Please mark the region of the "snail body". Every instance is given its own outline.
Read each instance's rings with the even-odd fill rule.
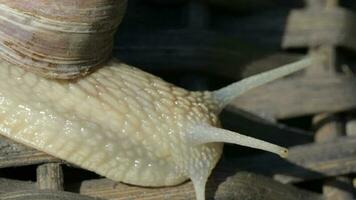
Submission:
[[[216,91],[191,92],[168,83],[157,77],[113,59],[109,59],[114,32],[121,20],[127,0],[64,0],[60,1],[44,0],[33,1],[11,0],[0,0],[0,134],[19,142],[99,174],[113,180],[141,186],[167,186],[179,184],[188,179],[193,181],[198,200],[204,200],[205,186],[207,179],[221,156],[223,143],[232,143],[260,149],[286,156],[287,149],[272,144],[220,128],[218,116],[222,109],[235,98],[249,90],[304,68],[311,64],[311,57],[274,70],[253,76]]]
[[[193,180],[198,200],[204,199],[204,190],[207,179],[220,157],[222,150],[223,142],[233,143],[274,152],[282,156],[286,156],[286,149],[272,144],[219,128],[218,114],[227,103],[243,92],[257,86],[310,65],[310,58],[293,64],[254,76],[213,92],[191,92],[168,83],[157,77],[112,59],[108,64],[85,77],[73,81],[65,80],[60,81],[44,78],[15,66],[1,59],[0,66],[0,134],[27,145],[114,180],[141,186],[166,186],[178,184],[188,179]]]
[[[187,179],[186,169],[187,162],[194,162],[189,159],[191,155],[212,157],[214,161],[209,168],[213,167],[221,153],[221,144],[210,144],[205,147],[187,148],[184,135],[188,127],[186,121],[198,121],[216,125],[217,121],[216,115],[203,115],[214,108],[214,104],[204,102],[204,93],[191,93],[167,83],[145,72],[118,62],[112,61],[107,66],[84,78],[73,82],[49,80],[2,62],[0,72],[0,87],[2,103],[0,129],[3,134],[22,143],[43,151],[115,180],[137,185],[148,186],[163,186],[177,184]]]

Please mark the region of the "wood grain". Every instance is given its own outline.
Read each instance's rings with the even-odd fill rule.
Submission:
[[[0,194],[4,193],[15,192],[21,190],[34,190],[36,189],[36,185],[34,182],[28,181],[11,180],[11,179],[0,178]]]
[[[0,136],[0,168],[12,167],[16,167],[30,165],[45,163],[50,162],[60,162],[60,160],[51,156],[47,154],[36,150],[25,146],[8,139],[2,136]]]
[[[62,168],[60,163],[48,163],[40,165],[37,168],[37,181],[38,189],[43,190],[59,190],[59,191],[63,190],[63,173]]]
[[[304,48],[308,46],[330,45],[346,47],[355,50],[356,48],[356,40],[354,36],[356,32],[356,24],[355,20],[356,18],[355,14],[346,8],[336,7],[330,9],[309,9],[293,10],[289,15],[285,34],[283,38],[282,46],[285,48],[292,48],[300,47]]]
[[[3,200],[101,200],[98,198],[94,198],[86,196],[73,193],[66,192],[62,192],[50,190],[22,190],[24,191],[19,191],[6,193],[4,194],[0,194],[0,199]]]

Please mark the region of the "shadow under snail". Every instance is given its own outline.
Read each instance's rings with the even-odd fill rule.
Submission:
[[[273,152],[284,157],[288,154],[286,149],[269,143],[220,128],[218,116],[222,109],[235,98],[251,89],[311,65],[313,59],[309,58],[263,73],[248,78],[216,91],[191,92],[168,83],[155,76],[110,58],[114,33],[122,18],[126,6],[127,0],[63,0],[59,1],[45,0],[28,1],[18,0],[0,0],[0,134],[19,142],[99,174],[113,180],[140,186],[169,186],[181,183],[189,179],[193,182],[197,200],[205,200],[205,186],[207,179],[221,156],[223,143],[232,143]]]

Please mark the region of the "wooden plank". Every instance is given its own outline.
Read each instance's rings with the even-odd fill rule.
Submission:
[[[10,192],[8,193],[0,194],[0,199],[3,200],[54,200],[101,200],[98,198],[94,198],[77,194],[73,193],[65,192],[61,191],[45,190],[25,190],[23,191]]]
[[[50,162],[61,162],[60,160],[40,151],[30,148],[15,142],[2,136],[0,136],[0,168],[13,167],[23,166],[30,165],[45,163]]]
[[[11,180],[11,179],[0,178],[0,194],[3,193],[15,192],[21,190],[34,190],[36,189],[36,185],[34,182],[28,181]]]
[[[356,17],[354,13],[344,8],[339,7],[335,7],[331,9],[310,9],[294,10],[289,14],[285,35],[282,44],[283,48],[300,47],[304,48],[310,46],[329,45],[346,47],[351,49],[356,50],[356,40],[354,36],[356,33],[356,23],[355,21]]]
[[[41,165],[37,167],[37,181],[38,189],[43,190],[58,190],[62,191],[63,189],[63,173],[62,168],[60,163],[47,163]]]
[[[223,177],[216,173],[211,177],[207,185],[207,199],[225,200],[228,199],[243,199],[266,200],[284,199],[287,200],[315,200],[322,199],[320,195],[314,193],[299,189],[290,185],[284,185],[266,177],[246,172],[239,172],[229,177]],[[144,200],[163,199],[176,200],[180,199],[195,200],[195,194],[191,181],[174,187],[156,188],[145,188],[127,185],[120,183],[116,183],[106,179],[102,179],[100,180],[93,180],[85,181],[76,187],[71,188],[77,190],[78,188],[81,194],[113,200],[122,200],[137,199]]]
[[[346,134],[344,130],[345,130],[344,124],[339,116],[334,114],[328,114],[327,113],[316,115],[313,119],[313,124],[316,131],[315,137],[315,141],[320,143],[327,142],[331,142],[336,140]],[[352,200],[354,195],[353,194],[353,188],[351,179],[345,176],[339,176],[333,177],[328,179],[324,181],[322,188],[325,200]]]
[[[250,91],[237,98],[237,99],[228,106],[228,111],[230,106],[234,108],[246,110],[260,116],[271,116],[278,119],[300,116],[325,112],[338,112],[356,108],[356,78],[339,75],[340,76],[310,77],[305,77],[282,79]]]

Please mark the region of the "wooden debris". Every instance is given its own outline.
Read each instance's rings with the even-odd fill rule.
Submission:
[[[62,169],[61,164],[57,163],[47,163],[45,164],[39,165],[37,168],[37,184],[39,189],[42,190],[63,190],[63,173]]]

